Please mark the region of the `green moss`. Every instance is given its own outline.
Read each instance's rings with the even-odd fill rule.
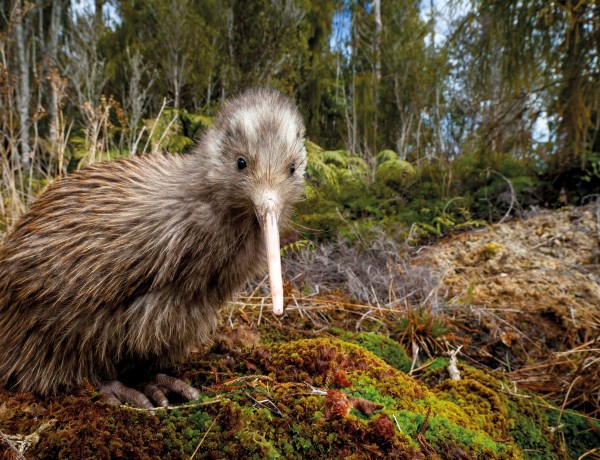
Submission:
[[[527,459],[545,459],[564,458],[566,452],[570,458],[576,458],[600,444],[600,425],[597,421],[588,419],[573,411],[564,411],[560,430],[554,429],[559,410],[547,410],[547,403],[539,399],[533,393],[520,391],[502,377],[490,372],[477,369],[467,366],[459,366],[463,378],[458,383],[441,377],[445,374],[445,367],[436,368],[431,366],[421,375],[440,399],[454,402],[466,412],[471,422],[478,425],[495,439],[511,439]]]
[[[425,431],[425,438],[437,452],[443,452],[444,447],[450,444],[462,449],[473,450],[492,457],[498,456],[511,458],[517,449],[513,442],[494,442],[493,433],[486,432],[487,424],[485,418],[481,414],[473,420],[469,413],[452,401],[439,399],[424,386],[375,357],[362,348],[351,344],[327,339],[314,339],[285,344],[276,344],[270,347],[268,358],[261,363],[272,372],[272,376],[278,380],[291,378],[312,379],[313,384],[331,383],[335,381],[335,377],[327,378],[334,372],[344,372],[350,385],[343,389],[351,397],[360,398],[383,406],[383,412],[393,415],[400,414],[400,420],[396,421],[403,433],[408,435],[414,441],[420,432],[422,422],[427,418],[431,432]],[[356,413],[357,423],[368,423],[369,418]],[[478,388],[492,400],[493,396],[483,387]],[[403,420],[412,420],[409,426],[402,426]],[[282,361],[295,363],[292,368],[286,365]]]
[[[398,357],[397,344],[384,337],[364,333],[353,335],[335,330],[348,341],[324,338],[272,342],[244,354],[245,366],[238,366],[229,354],[195,355],[196,361],[187,363],[185,377],[206,390],[197,401],[174,410],[140,411],[94,402],[88,393],[42,401],[30,395],[16,395],[0,390],[0,430],[7,434],[32,433],[45,421],[54,420],[53,424],[27,452],[27,458],[189,458],[198,447],[195,458],[301,459],[306,458],[403,459],[422,458],[542,459],[565,458],[565,451],[574,459],[600,444],[598,424],[569,411],[562,412],[559,430],[550,429],[557,424],[558,410],[550,410],[533,395],[507,391],[508,383],[499,376],[466,366],[460,366],[462,380],[448,381],[445,360],[438,360],[421,374],[425,384],[390,365]]]
[[[457,444],[466,447],[471,451],[483,454],[502,454],[515,450],[506,443],[496,443],[486,434],[460,426],[451,422],[446,417],[433,416],[428,421],[428,426],[425,435],[426,439],[438,452],[442,452],[445,445],[451,439],[453,444]]]
[[[600,423],[596,420],[585,417],[575,411],[569,410],[563,411],[557,430],[556,428],[560,410],[557,408],[544,411],[544,416],[549,426],[555,429],[558,444],[564,442],[571,458],[580,458],[585,453],[600,446]]]
[[[372,353],[393,367],[404,372],[409,372],[412,362],[401,345],[396,341],[387,337],[375,333],[365,332],[361,332],[357,334],[353,334],[345,331],[339,331],[340,338],[346,341],[356,344]]]
[[[509,434],[514,438],[516,443],[523,451],[527,453],[526,458],[533,460],[550,460],[559,458],[551,441],[552,439],[546,425],[540,418],[535,416],[535,411],[530,411],[525,407],[519,407],[516,402],[510,401],[509,408],[514,424]],[[531,406],[530,402],[525,400],[520,403],[526,406]],[[527,416],[525,411],[530,412]]]
[[[439,371],[443,369],[446,369],[449,363],[449,359],[447,358],[435,358],[426,368],[430,371]]]
[[[398,156],[397,153],[391,150],[383,150],[378,153],[375,158],[376,160],[376,164],[378,165],[383,163],[387,161],[394,161],[398,160]]]
[[[385,160],[378,164],[375,170],[375,178],[378,182],[389,186],[402,187],[406,187],[412,181],[416,175],[416,171],[412,165],[406,161],[397,159],[391,159],[389,160]]]

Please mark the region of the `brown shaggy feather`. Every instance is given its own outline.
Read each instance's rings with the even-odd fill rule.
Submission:
[[[48,394],[71,389],[88,381],[95,385],[139,372],[149,373],[171,366],[185,357],[189,348],[208,341],[217,322],[219,308],[239,290],[245,281],[266,270],[264,241],[255,210],[256,199],[266,187],[276,191],[280,204],[280,222],[284,222],[292,206],[301,196],[306,155],[303,143],[304,126],[296,107],[277,91],[263,89],[251,90],[226,104],[209,130],[190,155],[170,156],[154,155],[92,165],[52,184],[32,205],[0,247],[0,385],[17,390]],[[237,168],[237,159],[243,155],[249,167],[242,171]]]

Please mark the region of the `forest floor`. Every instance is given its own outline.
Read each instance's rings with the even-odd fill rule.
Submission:
[[[283,318],[274,317],[259,285],[223,311],[223,321],[214,344],[208,350],[200,350],[172,373],[189,381],[203,392],[198,401],[166,410],[145,411],[106,405],[91,386],[71,395],[44,399],[0,390],[0,458],[417,458],[484,459],[495,458],[570,459],[600,459],[600,207],[591,206],[536,212],[525,218],[451,236],[419,251],[395,268],[407,281],[407,291],[419,293],[375,306],[353,297],[339,277],[315,290],[309,273],[299,282],[286,284],[287,308]]]
[[[503,370],[509,378],[521,387],[543,392],[549,396],[562,395],[567,406],[583,408],[600,417],[600,206],[587,206],[553,211],[542,211],[530,217],[492,226],[488,229],[453,236],[429,249],[418,261],[439,269],[443,274],[441,283],[447,288],[445,314],[471,345],[464,348],[468,357],[491,368]]]

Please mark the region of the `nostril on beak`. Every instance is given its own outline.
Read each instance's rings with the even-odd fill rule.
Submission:
[[[278,196],[276,192],[270,189],[263,191],[262,197],[262,201],[268,206],[271,207],[276,208],[277,205],[279,200],[278,201]]]

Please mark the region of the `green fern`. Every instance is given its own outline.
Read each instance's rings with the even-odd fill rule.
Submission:
[[[298,252],[302,250],[307,248],[311,249],[314,248],[314,243],[311,241],[306,239],[295,241],[290,243],[281,248],[280,252],[283,257],[286,253],[293,252]]]
[[[321,156],[324,162],[333,166],[341,168],[348,168],[348,151],[344,150],[335,150],[333,151],[322,151]]]

